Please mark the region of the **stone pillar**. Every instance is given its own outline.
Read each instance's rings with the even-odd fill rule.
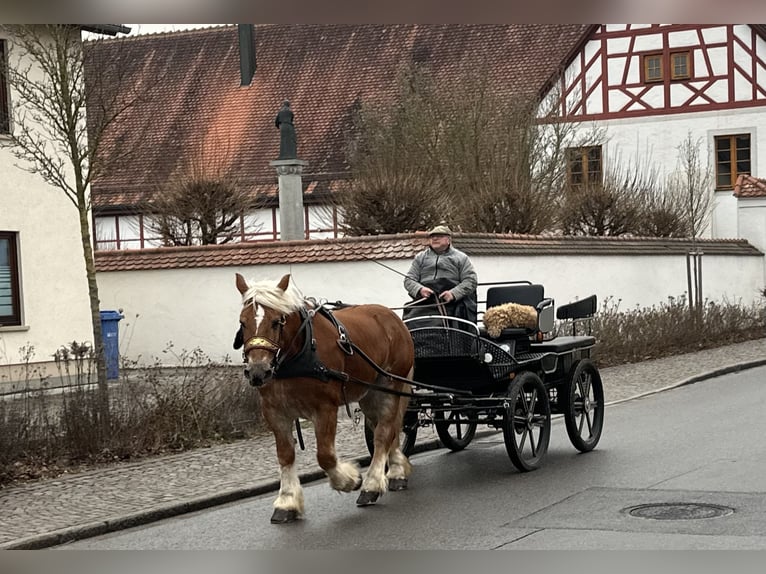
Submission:
[[[275,167],[278,175],[280,227],[280,240],[288,240],[305,239],[305,232],[302,187],[302,169],[308,165],[307,161],[296,159],[271,160],[270,165]]]

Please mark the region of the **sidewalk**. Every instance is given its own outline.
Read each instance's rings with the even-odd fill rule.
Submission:
[[[25,549],[42,548],[146,523],[163,518],[278,489],[278,472],[273,440],[270,436],[129,463],[8,488],[0,491],[0,549]],[[766,339],[759,339],[720,348],[601,370],[607,404],[613,404],[729,372],[766,364]],[[369,457],[363,436],[363,429],[343,414],[339,419],[337,450],[339,457],[356,459],[365,465]],[[307,479],[324,477],[316,462],[312,432],[305,432],[306,451],[298,452],[297,461],[301,476]],[[423,449],[437,446],[435,432],[429,428],[419,430],[416,446]]]

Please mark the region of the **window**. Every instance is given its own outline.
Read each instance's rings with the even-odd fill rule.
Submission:
[[[663,80],[662,65],[662,57],[658,53],[653,55],[648,55],[644,56],[644,76],[645,82],[658,82]]]
[[[751,155],[750,134],[719,136],[715,138],[716,170],[716,189],[732,189],[739,175],[744,174],[751,174]]]
[[[690,57],[689,52],[680,52],[671,54],[671,80],[690,78]]]
[[[666,77],[665,68],[666,64],[662,54],[648,54],[643,56],[643,63],[644,79],[645,83],[660,82]],[[687,79],[691,77],[691,67],[690,52],[675,52],[670,54],[668,65],[669,76],[670,80],[676,80]]]
[[[0,231],[0,326],[17,325],[21,324],[19,285],[19,274],[17,258],[17,248],[16,233]]]
[[[5,72],[7,64],[6,51],[6,41],[0,38],[0,133],[10,133],[10,117],[9,100],[8,96],[9,92],[7,78]]]
[[[567,149],[567,157],[568,179],[569,183],[574,186],[589,185],[597,183],[599,184],[603,182],[602,161],[602,153],[601,146],[588,146],[590,147],[573,148]]]

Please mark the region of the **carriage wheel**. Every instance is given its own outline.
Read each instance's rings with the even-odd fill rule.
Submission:
[[[589,359],[583,359],[577,363],[567,388],[564,403],[564,413],[567,432],[571,442],[581,452],[591,451],[599,441],[603,426],[605,409],[603,387],[600,375],[594,364]]]
[[[511,461],[518,470],[524,472],[536,469],[547,451],[550,438],[551,419],[548,393],[541,379],[534,373],[526,371],[514,377],[504,402],[504,413],[502,427],[506,449]]]
[[[468,421],[468,416],[463,411],[457,410],[451,411],[438,411],[434,412],[435,426],[438,436],[445,447],[454,452],[462,450],[468,446],[474,437],[477,429],[477,423]]]
[[[402,429],[399,436],[400,442],[400,449],[405,456],[410,456],[414,449],[418,428],[418,416],[417,412],[411,411],[407,411],[404,416]],[[365,434],[365,441],[370,455],[374,454],[374,431],[371,427],[369,421],[365,418],[364,432]]]

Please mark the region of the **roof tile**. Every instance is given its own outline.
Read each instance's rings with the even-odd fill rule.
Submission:
[[[766,179],[759,179],[747,174],[743,174],[738,176],[734,189],[734,196],[740,198],[766,197]]]

